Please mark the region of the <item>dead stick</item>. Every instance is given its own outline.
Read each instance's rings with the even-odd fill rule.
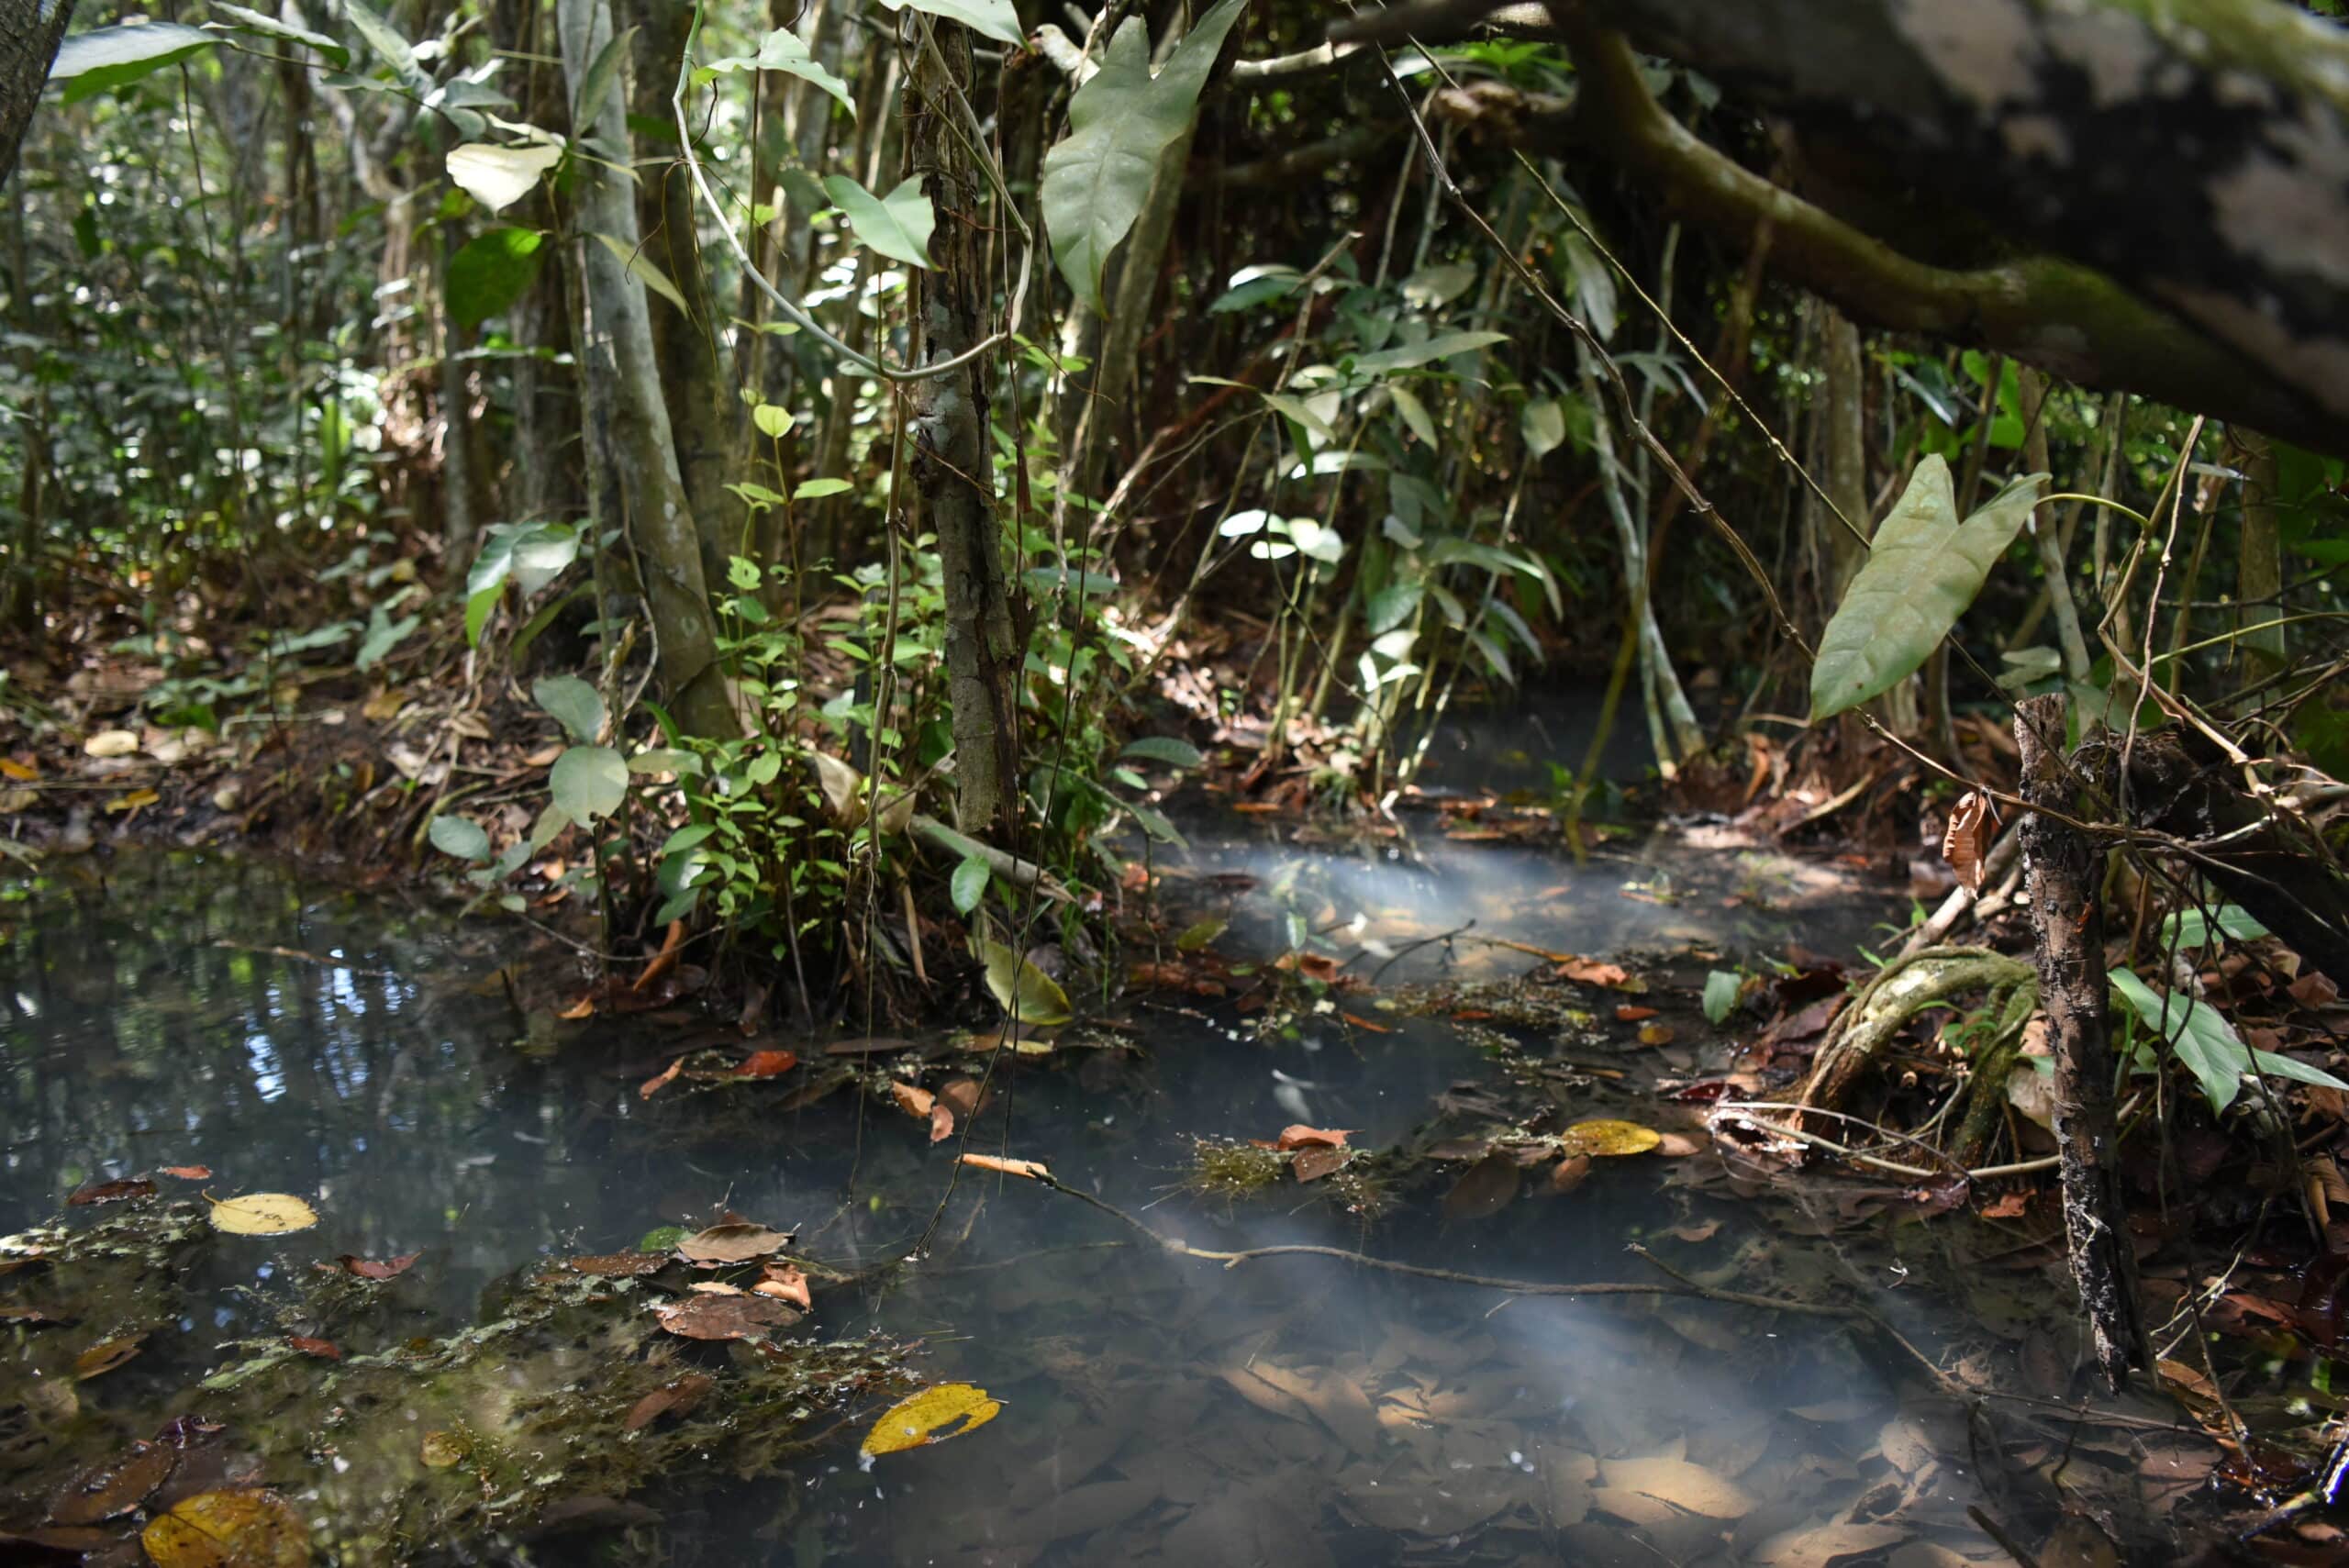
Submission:
[[[2020,701],[2016,721],[2024,799],[2032,808],[2019,826],[2025,867],[2025,900],[2034,934],[2040,991],[2055,1062],[2055,1129],[2060,1150],[2064,1206],[2072,1269],[2090,1326],[2099,1363],[2111,1387],[2119,1391],[2132,1368],[2152,1364],[2137,1295],[2133,1254],[2117,1170],[2112,1056],[2109,1036],[2104,929],[2092,841],[2064,818],[2075,803],[2065,748],[2067,698],[2057,695]]]

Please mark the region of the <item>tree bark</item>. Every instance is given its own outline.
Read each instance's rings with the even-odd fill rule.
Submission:
[[[2349,448],[2349,30],[2270,0],[1765,0],[1726,8],[1708,0],[1554,0],[1551,9],[1578,66],[1571,139],[1622,166],[1686,214],[1738,241],[1771,227],[1775,260],[1790,277],[1872,324],[1999,350],[2077,384],[2125,389],[2339,455]],[[1865,172],[1874,212],[1858,228],[1743,168],[1663,113],[1640,80],[1631,43],[1696,68],[1795,127],[1806,147]],[[1490,5],[1417,0],[1333,30],[1333,38],[1419,37],[1422,13],[1442,11],[1455,35]]]
[[[73,0],[0,0],[0,188],[4,188],[16,165],[25,133],[37,106],[73,8]]]
[[[576,210],[582,284],[581,373],[584,395],[590,499],[599,523],[622,527],[635,548],[657,644],[659,673],[682,727],[698,736],[730,736],[740,731],[727,681],[717,662],[716,635],[694,517],[684,489],[656,365],[645,291],[605,237],[632,254],[640,239],[630,186],[608,167],[583,167]],[[558,28],[565,73],[574,98],[591,64],[613,35],[609,0],[558,0]],[[624,161],[630,144],[623,97],[608,95],[592,127],[582,127]]]
[[[958,827],[983,839],[1009,820],[1017,782],[1015,710],[1018,654],[994,505],[986,384],[978,362],[913,385],[909,474],[914,497],[938,539],[943,564],[950,706],[955,744]],[[905,132],[909,161],[934,206],[937,221],[930,250],[935,268],[918,273],[914,317],[915,362],[927,365],[962,354],[982,339],[987,298],[986,228],[981,207],[985,187],[952,117],[970,78],[970,49],[965,28],[941,20],[931,23],[936,47],[918,50],[907,95]]]
[[[2079,793],[2064,747],[2068,700],[2061,695],[2025,699],[2016,705],[2022,796],[2034,808],[2020,823],[2029,916],[2034,930],[2041,996],[2055,1065],[2054,1129],[2059,1145],[2065,1213],[2073,1273],[2089,1321],[2097,1362],[2116,1392],[2132,1368],[2151,1364],[2137,1295],[2133,1251],[2119,1176],[2102,908],[2098,897],[2099,859],[2087,836],[2048,812],[2076,813]]]
[[[2276,680],[2288,664],[2288,627],[2265,624],[2279,620],[2287,612],[2277,511],[2275,504],[2280,482],[2275,445],[2264,435],[2239,428],[2230,434],[2242,455],[2243,506],[2237,578],[2239,628],[2254,628],[2242,638],[2245,671],[2260,684]],[[2255,691],[2249,705],[2256,707],[2266,694]]]

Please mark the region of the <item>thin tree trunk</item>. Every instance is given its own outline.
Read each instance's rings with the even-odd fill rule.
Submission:
[[[978,363],[915,384],[910,414],[912,492],[938,539],[943,564],[950,708],[956,748],[957,823],[965,833],[984,838],[1009,819],[1018,773],[1014,706],[1018,651],[994,506],[986,384]],[[918,50],[907,95],[905,131],[909,161],[937,213],[930,253],[936,267],[918,275],[913,321],[916,363],[932,363],[962,354],[982,339],[987,297],[987,229],[981,208],[985,187],[973,163],[968,133],[954,123],[958,99],[967,89],[971,70],[968,34],[959,24],[931,23],[936,46]]]
[[[0,0],[0,187],[4,187],[15,168],[24,135],[37,106],[73,9],[73,0]]]
[[[635,549],[656,639],[660,676],[681,725],[697,736],[731,736],[740,730],[725,676],[717,661],[715,626],[703,573],[700,539],[679,472],[667,407],[662,400],[644,289],[624,264],[640,239],[631,189],[612,169],[593,164],[581,171],[576,211],[582,285],[582,362],[590,498],[599,521],[622,526]],[[558,28],[565,73],[574,98],[592,63],[613,35],[608,0],[558,0]],[[630,144],[623,98],[608,95],[593,126],[580,128],[625,161]]]
[[[2132,1369],[2152,1362],[2140,1313],[2133,1251],[2120,1183],[2102,910],[2099,894],[2099,860],[2087,835],[2048,813],[2075,814],[2079,795],[2064,749],[2068,699],[2059,694],[2018,702],[2016,728],[2024,797],[2034,809],[2021,821],[2027,904],[2035,937],[2041,996],[2055,1064],[2054,1128],[2059,1144],[2064,1206],[2073,1273],[2090,1324],[2097,1362],[2116,1392]]]
[[[473,434],[469,377],[462,351],[469,335],[449,312],[447,285],[451,261],[459,247],[454,223],[443,223],[440,276],[441,326],[441,357],[439,393],[442,429],[441,482],[443,561],[453,573],[461,573],[471,564],[476,530],[473,494]]]
[[[2241,624],[2260,628],[2247,632],[2242,639],[2246,672],[2253,681],[2264,684],[2278,676],[2288,662],[2287,627],[2262,625],[2280,619],[2285,613],[2280,541],[2275,500],[2279,484],[2278,467],[2273,443],[2264,435],[2236,427],[2231,433],[2243,458],[2243,521],[2240,539],[2237,585]],[[2254,693],[2251,706],[2256,706],[2264,694]]]
[[[2054,619],[2068,680],[2087,681],[2091,662],[2070,584],[2063,540],[2055,515],[2051,512],[2043,520],[2036,513],[2026,526],[2032,529],[2046,584],[2050,617]],[[2052,469],[2044,415],[2049,379],[2038,370],[2024,364],[2019,368],[2019,412],[2026,427],[2025,462],[2029,472],[2046,472]]]

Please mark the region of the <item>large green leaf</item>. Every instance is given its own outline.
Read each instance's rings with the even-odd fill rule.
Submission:
[[[503,226],[484,231],[466,242],[451,260],[444,291],[451,317],[461,326],[470,328],[507,310],[525,294],[536,277],[544,258],[546,236],[540,230]]]
[[[1500,331],[1482,330],[1439,334],[1422,341],[1355,356],[1353,366],[1357,375],[1375,376],[1420,366],[1439,360],[1475,351],[1508,339],[1508,335]]]
[[[592,129],[629,54],[632,40],[639,28],[633,26],[612,36],[589,65],[572,107],[572,126]]]
[[[627,764],[618,751],[604,746],[579,745],[571,747],[557,759],[551,771],[549,784],[553,804],[576,822],[592,822],[617,812],[624,803],[629,777]]]
[[[345,45],[328,36],[222,0],[210,0],[208,11],[217,20],[206,24],[208,29],[234,28],[309,47],[338,70],[347,67],[351,53]]]
[[[69,105],[128,83],[218,42],[217,37],[198,28],[168,22],[136,22],[104,28],[66,38],[59,47],[48,81],[66,83],[62,101]]]
[[[961,23],[979,33],[1016,48],[1025,43],[1011,0],[882,0],[890,10],[898,10],[910,4],[915,9],[949,20]]]
[[[2279,1054],[2252,1050],[2241,1040],[2224,1016],[2199,998],[2156,993],[2130,970],[2121,966],[2110,971],[2109,980],[2151,1030],[2170,1042],[2177,1057],[2195,1075],[2216,1111],[2223,1111],[2238,1095],[2243,1073],[2254,1071],[2324,1087],[2349,1089],[2349,1084],[2323,1071]]]
[[[561,723],[574,741],[584,746],[593,744],[598,740],[607,714],[604,699],[593,684],[575,676],[559,675],[540,678],[533,686],[532,696],[540,707]]]
[[[451,150],[446,156],[446,169],[452,181],[494,214],[527,195],[549,170],[562,160],[561,149],[541,144],[509,146],[468,141]]]
[[[909,177],[885,195],[876,197],[853,178],[840,173],[825,176],[822,185],[832,202],[842,209],[858,239],[880,254],[927,270],[933,266],[926,249],[935,225],[935,211],[918,177]]]
[[[1855,576],[1820,642],[1811,681],[1813,723],[1855,706],[1886,691],[1919,668],[1979,593],[1993,564],[2030,515],[2045,473],[2020,478],[1960,524],[1947,464],[1937,453],[1920,461],[1904,495],[1876,532],[1868,560]]]
[[[837,99],[853,117],[856,108],[848,84],[814,58],[806,44],[790,29],[776,29],[765,34],[755,55],[728,57],[712,62],[705,69],[709,74],[739,71],[774,71],[807,81]]]
[[[979,938],[975,943],[985,965],[986,984],[1006,1013],[1023,1025],[1050,1028],[1068,1022],[1073,1015],[1068,997],[1060,984],[1019,953],[1003,944]]]
[[[345,17],[373,53],[390,68],[398,84],[420,99],[433,89],[433,83],[419,63],[409,41],[364,0],[342,0]]]
[[[1040,197],[1056,263],[1081,302],[1102,313],[1101,281],[1107,261],[1140,215],[1163,152],[1186,129],[1226,34],[1247,0],[1222,0],[1181,40],[1158,76],[1150,74],[1148,28],[1141,17],[1129,17],[1111,38],[1099,72],[1075,91],[1069,106],[1070,136],[1046,152]]]

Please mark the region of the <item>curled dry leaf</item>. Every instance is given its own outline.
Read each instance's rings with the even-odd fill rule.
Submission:
[[[1569,955],[1556,964],[1551,973],[1555,977],[1588,985],[1614,988],[1631,988],[1632,982],[1629,972],[1618,964]]]
[[[184,1180],[199,1181],[211,1179],[213,1173],[209,1167],[202,1164],[161,1167],[161,1173],[167,1175]]]
[[[876,1420],[861,1445],[861,1453],[867,1459],[924,1446],[965,1434],[993,1419],[1003,1407],[982,1388],[964,1383],[950,1383],[928,1387],[891,1407]]]
[[[1291,1124],[1281,1132],[1275,1146],[1276,1150],[1285,1151],[1317,1148],[1327,1149],[1343,1148],[1351,1132],[1358,1129],[1321,1129],[1300,1124]]]
[[[1943,853],[1962,884],[1969,890],[1978,892],[1984,879],[1988,834],[1985,828],[1996,828],[1991,817],[1989,796],[1977,789],[1964,795],[1953,809],[1943,836]]]
[[[302,1568],[312,1560],[307,1526],[295,1507],[275,1492],[256,1489],[206,1492],[184,1499],[148,1524],[139,1540],[158,1568]]]
[[[331,1340],[315,1337],[293,1336],[287,1340],[292,1348],[304,1354],[325,1360],[339,1361],[342,1359],[342,1353],[339,1346]]]
[[[374,1281],[388,1280],[406,1272],[422,1255],[417,1251],[381,1261],[362,1258],[351,1254],[341,1254],[339,1261],[345,1272],[361,1278]]]
[[[687,1287],[690,1292],[718,1296],[738,1296],[746,1294],[741,1287],[728,1283],[713,1282],[696,1282],[689,1284]]]
[[[592,1018],[596,1008],[593,992],[583,995],[574,1002],[556,1012],[555,1017],[562,1021],[580,1021]],[[658,1087],[660,1083],[666,1082],[664,1077],[647,1086],[645,1093],[648,1098],[651,1089]],[[668,1076],[674,1076],[674,1065]]]
[[[756,1223],[731,1221],[710,1227],[678,1242],[677,1253],[692,1262],[708,1263],[731,1263],[766,1257],[790,1242],[792,1235]]]
[[[660,948],[630,987],[633,992],[641,994],[677,965],[685,934],[685,922],[680,918],[670,921]]]
[[[755,1294],[794,1303],[805,1310],[812,1310],[812,1296],[805,1272],[795,1265],[770,1261],[764,1267],[762,1279],[752,1287]]]
[[[639,1430],[667,1414],[686,1415],[715,1385],[715,1380],[707,1374],[695,1373],[685,1374],[646,1395],[633,1405],[623,1421],[623,1430],[629,1433]]]
[[[660,1090],[676,1078],[682,1070],[685,1058],[681,1055],[672,1061],[663,1072],[642,1084],[639,1091],[640,1100],[649,1100]]]
[[[1041,1162],[1005,1158],[977,1153],[965,1152],[959,1157],[962,1164],[1003,1174],[1032,1180],[1051,1180],[1051,1173]]]
[[[756,1296],[701,1296],[657,1307],[656,1315],[663,1329],[681,1337],[700,1340],[740,1340],[758,1338],[770,1329],[788,1327],[797,1320],[798,1314],[786,1305],[773,1298]]]
[[[933,1100],[930,1112],[930,1143],[935,1144],[952,1136],[956,1124],[955,1114],[952,1107],[942,1099]]]
[[[158,1190],[153,1181],[144,1177],[87,1183],[70,1195],[66,1201],[72,1207],[101,1205],[143,1198],[153,1195]]]

